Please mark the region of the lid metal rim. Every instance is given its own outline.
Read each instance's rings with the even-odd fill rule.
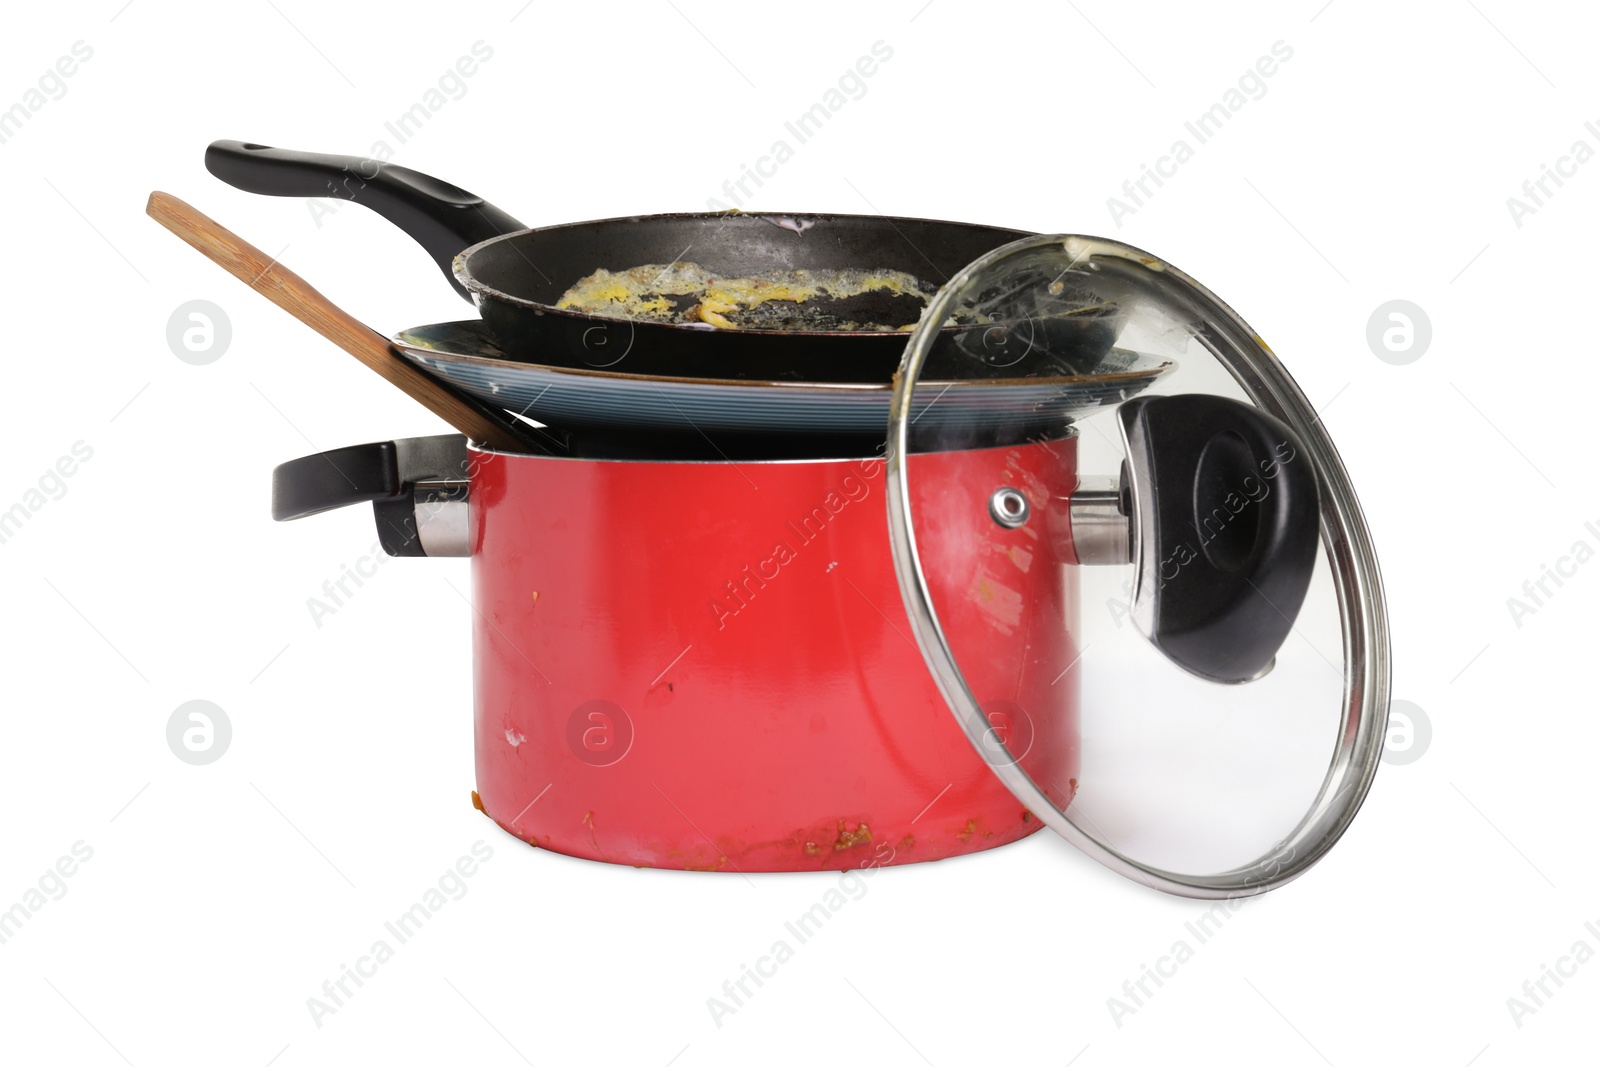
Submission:
[[[1229,335],[1221,339],[1203,332],[1197,336],[1258,406],[1299,429],[1320,476],[1322,537],[1339,602],[1344,648],[1344,699],[1337,742],[1317,798],[1294,829],[1258,860],[1220,873],[1198,875],[1162,869],[1122,853],[1060,809],[1016,761],[989,760],[992,771],[1033,814],[1076,847],[1115,872],[1163,892],[1200,899],[1222,899],[1256,895],[1288,883],[1317,863],[1345,832],[1365,798],[1382,755],[1390,686],[1389,634],[1381,580],[1369,532],[1349,477],[1313,407],[1268,347],[1232,309],[1188,275],[1141,250],[1106,239],[1069,235],[1028,237],[983,255],[949,281],[929,304],[923,322],[940,322],[957,293],[976,275],[1009,255],[1057,244],[1081,262],[1095,256],[1121,258],[1146,269],[1166,293],[1204,313],[1198,318]],[[891,403],[887,458],[888,517],[898,584],[917,642],[945,700],[980,756],[992,741],[990,723],[963,678],[931,600],[916,543],[906,477],[912,395],[934,334],[919,329],[908,344]]]

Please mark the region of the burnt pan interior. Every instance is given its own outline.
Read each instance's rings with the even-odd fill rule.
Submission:
[[[546,227],[508,236],[475,249],[465,264],[472,280],[501,294],[551,306],[577,281],[600,268],[618,271],[645,264],[692,261],[725,276],[743,276],[776,270],[856,268],[901,270],[937,287],[983,253],[1027,235],[1026,231],[942,221],[855,215],[744,215],[688,213],[593,221]]]

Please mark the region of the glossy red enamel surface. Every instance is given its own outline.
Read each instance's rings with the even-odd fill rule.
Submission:
[[[962,735],[915,647],[895,579],[887,530],[884,464],[878,460],[740,464],[605,462],[474,453],[471,494],[475,600],[477,782],[484,811],[512,834],[545,849],[609,862],[682,869],[760,871],[835,869],[936,859],[1012,842],[1038,828]],[[1076,568],[1060,565],[1046,534],[1049,499],[1067,497],[1075,484],[1075,443],[1066,442],[913,457],[915,486],[950,498],[919,501],[919,513],[941,516],[939,527],[917,531],[938,608],[975,691],[1008,744],[1024,738],[1029,771],[1065,796],[1078,774],[1076,674],[1058,670],[1075,659]],[[988,497],[1003,484],[1024,490],[1034,511],[1025,526],[1006,530],[988,515]],[[1028,641],[1030,669],[1020,677],[989,677],[981,651]],[[1018,662],[996,651],[994,664]]]

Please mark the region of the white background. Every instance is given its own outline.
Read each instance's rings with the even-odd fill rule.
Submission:
[[[720,4],[336,5],[295,0],[218,5],[110,1],[10,8],[0,43],[0,108],[16,102],[80,39],[94,54],[0,150],[9,333],[0,510],[17,502],[80,439],[94,454],[0,551],[6,603],[0,908],[16,902],[79,840],[94,854],[0,951],[0,1059],[115,1064],[855,1062],[1503,1064],[1590,1060],[1600,963],[1587,964],[1519,1027],[1505,1002],[1600,923],[1592,826],[1597,732],[1593,680],[1600,563],[1586,564],[1518,627],[1506,602],[1581,539],[1600,546],[1591,439],[1598,370],[1591,323],[1600,163],[1584,166],[1518,227],[1505,203],[1598,120],[1592,25],[1578,5],[1342,0],[1270,4]],[[1045,834],[980,857],[884,871],[743,1008],[715,1026],[704,1003],[837,880],[832,875],[743,878],[639,871],[555,857],[514,842],[473,810],[466,561],[393,562],[318,630],[304,602],[371,545],[371,517],[355,509],[281,527],[266,517],[272,465],[316,449],[444,430],[430,415],[187,248],[141,213],[155,187],[190,199],[384,332],[467,312],[409,240],[356,206],[315,223],[304,202],[247,196],[210,178],[200,160],[212,138],[362,154],[479,39],[494,55],[394,160],[467,186],[533,225],[704,206],[880,39],[894,56],[762,190],[753,207],[937,217],[1123,238],[1184,267],[1235,306],[1280,353],[1339,441],[1382,553],[1395,640],[1395,694],[1427,711],[1434,741],[1415,763],[1382,768],[1363,813],[1331,857],[1296,884],[1247,906],[1120,1027],[1106,1005],[1204,909],[1118,879]],[[305,1001],[481,838],[494,856],[417,939],[319,1028]],[[1118,228],[1105,204],[1280,39],[1294,55],[1175,178]],[[167,750],[164,725],[175,706],[199,697],[226,709],[235,737],[219,763],[189,767]],[[210,366],[181,363],[166,345],[167,316],[190,299],[214,300],[232,320],[232,346]],[[1365,341],[1369,314],[1396,297],[1426,309],[1432,346],[1409,366],[1381,362]]]

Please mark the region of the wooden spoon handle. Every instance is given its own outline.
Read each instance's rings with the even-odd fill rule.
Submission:
[[[146,213],[213,261],[388,380],[474,442],[505,451],[548,451],[534,442],[529,433],[518,430],[516,420],[436,380],[401,355],[388,340],[336,306],[302,278],[182,200],[158,191],[150,195]]]

